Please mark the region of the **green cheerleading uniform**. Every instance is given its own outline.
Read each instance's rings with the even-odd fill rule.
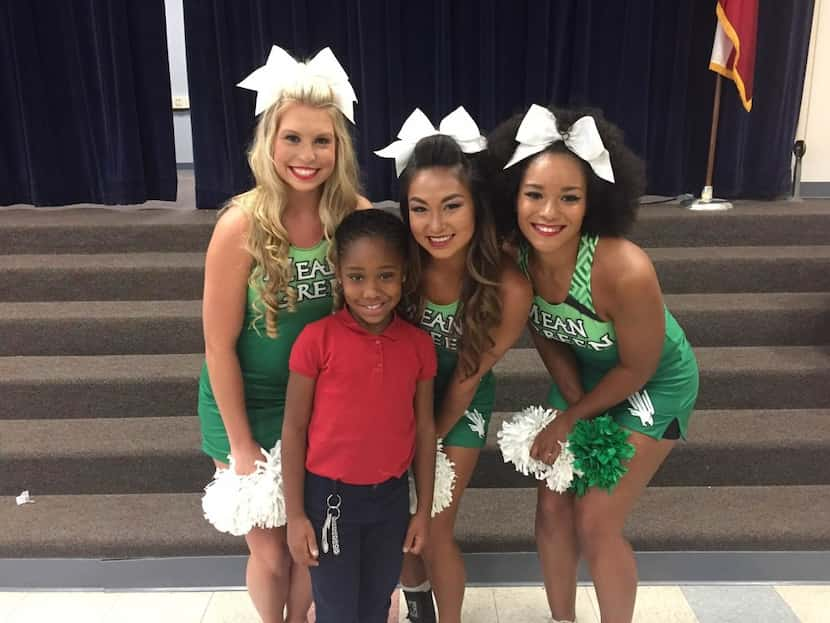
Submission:
[[[427,300],[419,325],[424,330],[429,333],[435,345],[438,365],[434,388],[434,407],[437,412],[441,405],[458,361],[458,341],[461,333],[456,320],[458,301],[445,305],[439,305]],[[468,408],[463,416],[443,439],[444,446],[482,448],[485,444],[495,398],[495,379],[491,369],[481,378],[479,386]]]
[[[254,306],[258,301],[258,293],[249,284],[244,320],[235,346],[242,374],[246,409],[253,437],[264,449],[270,450],[281,437],[287,384],[289,373],[288,363],[292,345],[301,331],[308,323],[321,319],[332,312],[332,289],[333,271],[326,258],[328,241],[322,240],[315,246],[307,249],[291,246],[288,253],[292,263],[293,277],[289,285],[296,289],[297,296],[296,309],[292,313],[282,304],[277,317],[278,337],[272,338],[267,337],[264,317]],[[199,384],[198,410],[201,426],[203,452],[217,460],[227,463],[230,452],[229,440],[214,397],[206,363],[202,369]]]
[[[614,324],[600,320],[594,309],[591,292],[591,273],[595,251],[599,237],[583,235],[580,240],[577,260],[567,298],[563,303],[553,304],[535,294],[530,313],[530,323],[534,330],[545,338],[565,343],[571,347],[578,360],[583,387],[586,392],[594,388],[608,371],[620,363]],[[621,403],[608,410],[617,423],[627,428],[661,440],[671,422],[677,421],[681,435],[685,440],[689,418],[698,395],[699,377],[697,363],[692,349],[681,327],[666,307],[665,312],[665,339],[658,367],[654,374],[645,385]],[[548,404],[555,408],[565,409],[568,405],[554,384],[548,394]],[[525,242],[519,248],[519,266],[529,278],[528,262],[529,246]]]

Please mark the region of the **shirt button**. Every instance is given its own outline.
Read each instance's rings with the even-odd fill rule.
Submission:
[[[376,340],[375,343],[376,345],[380,345],[380,340]]]

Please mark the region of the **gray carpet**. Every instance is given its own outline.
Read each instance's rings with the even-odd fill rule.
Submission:
[[[198,492],[212,474],[211,462],[199,451],[198,423],[195,417],[196,381],[202,361],[200,305],[204,251],[216,213],[191,210],[186,188],[175,210],[154,203],[143,209],[0,210],[0,474],[0,495],[11,496],[29,488],[37,503],[17,508],[10,496],[0,500],[0,557],[130,557],[238,554],[244,551],[242,540],[217,534],[201,517]],[[701,368],[701,397],[690,427],[690,441],[674,450],[633,514],[627,530],[637,550],[830,550],[830,390],[830,200],[797,204],[740,202],[731,213],[690,213],[673,205],[645,207],[633,235],[654,259],[669,304],[695,345]],[[503,463],[495,445],[495,430],[511,411],[543,399],[548,382],[539,359],[525,335],[498,365],[498,415],[460,514],[459,537],[466,552],[532,551],[534,485]]]

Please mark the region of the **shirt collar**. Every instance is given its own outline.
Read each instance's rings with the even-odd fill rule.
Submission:
[[[392,320],[386,328],[379,334],[375,334],[368,331],[355,320],[348,308],[344,306],[344,308],[336,312],[335,316],[348,328],[356,332],[369,337],[382,337],[394,340],[398,340],[403,338],[405,334],[405,322],[397,312],[393,312],[393,316]]]

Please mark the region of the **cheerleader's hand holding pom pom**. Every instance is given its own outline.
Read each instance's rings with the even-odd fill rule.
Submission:
[[[260,448],[260,452],[264,459],[253,462],[255,470],[246,474],[237,473],[236,460],[232,454],[229,458],[229,467],[225,469],[217,469],[213,479],[205,488],[205,494],[201,500],[205,518],[218,530],[237,536],[246,535],[253,527],[268,528],[279,527],[286,523],[281,467],[280,444],[279,440],[270,452]]]
[[[634,456],[634,446],[627,441],[629,433],[621,427],[608,415],[577,421],[575,425],[565,417],[559,417],[559,412],[536,406],[526,408],[504,424],[498,435],[499,442],[505,462],[512,462],[518,471],[545,481],[548,488],[560,493],[570,490],[580,497],[591,487],[600,487],[610,492],[627,470],[624,463]]]
[[[498,434],[498,440],[505,462],[512,462],[520,473],[533,476],[538,480],[545,480],[548,488],[559,493],[564,493],[570,486],[574,477],[573,457],[564,441],[558,441],[555,452],[544,449],[546,455],[545,460],[540,460],[540,452],[532,450],[540,434],[554,426],[559,420],[559,411],[533,406],[525,409],[504,423]]]
[[[228,465],[233,464],[235,473],[240,476],[244,476],[256,472],[257,467],[257,463],[262,461],[265,450],[255,440],[251,439],[244,443],[240,442],[231,446],[231,452],[228,456]]]
[[[573,427],[573,423],[565,412],[555,410],[556,416],[550,423],[541,430],[533,441],[530,450],[530,456],[535,459],[549,465],[553,465],[560,453],[562,447],[565,445],[567,438]]]
[[[532,475],[539,480],[546,479],[550,466],[531,454],[531,449],[537,436],[557,417],[558,411],[536,406],[531,406],[513,416],[509,421],[505,421],[497,435],[499,445],[503,455],[505,462],[512,462],[518,471],[525,475]]]

